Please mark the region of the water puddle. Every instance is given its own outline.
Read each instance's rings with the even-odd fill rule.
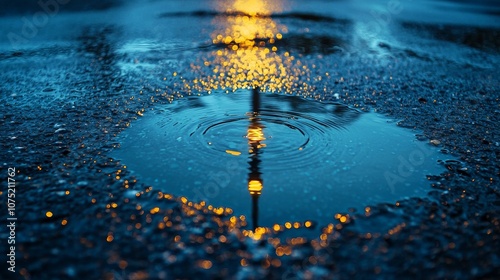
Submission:
[[[425,196],[431,187],[425,175],[438,174],[445,170],[437,162],[441,154],[429,144],[416,140],[414,132],[399,127],[385,117],[372,113],[363,113],[340,104],[320,102],[293,96],[261,93],[249,90],[241,90],[229,94],[219,93],[198,97],[190,97],[162,106],[146,114],[117,137],[122,146],[111,155],[119,160],[143,182],[151,185],[157,190],[179,196],[184,196],[193,201],[205,201],[215,207],[231,207],[236,215],[245,215],[252,226],[272,226],[276,224],[311,221],[325,224],[332,221],[336,213],[345,212],[352,207],[362,207],[381,202],[394,202],[404,197]]]

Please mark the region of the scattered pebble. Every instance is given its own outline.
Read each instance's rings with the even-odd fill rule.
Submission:
[[[430,140],[430,143],[436,146],[440,145],[441,143],[441,141],[437,140],[433,139],[435,140]]]

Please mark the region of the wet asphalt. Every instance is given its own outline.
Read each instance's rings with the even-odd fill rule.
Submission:
[[[441,174],[429,174],[429,184],[432,188],[427,197],[414,197],[358,208],[332,217],[330,224],[318,225],[323,231],[313,240],[279,238],[285,233],[272,233],[257,240],[248,236],[248,223],[226,210],[213,209],[182,197],[173,197],[144,184],[124,165],[108,155],[119,146],[116,136],[157,106],[189,94],[205,93],[207,89],[194,86],[194,80],[210,77],[211,68],[195,67],[214,57],[213,53],[225,47],[210,41],[212,19],[225,14],[192,12],[176,15],[165,8],[160,15],[143,23],[151,33],[143,33],[133,16],[126,25],[102,18],[109,10],[77,14],[75,22],[69,17],[54,18],[53,34],[44,28],[27,47],[12,48],[4,36],[0,53],[0,113],[1,137],[0,173],[7,177],[9,168],[15,168],[16,274],[6,271],[6,255],[2,254],[1,279],[295,279],[368,278],[497,279],[500,271],[500,166],[500,137],[499,133],[500,97],[498,71],[499,53],[498,28],[426,23],[398,20],[392,23],[390,36],[384,33],[375,39],[357,33],[356,21],[300,12],[280,13],[272,19],[288,27],[288,31],[278,43],[278,55],[293,54],[302,64],[289,63],[296,81],[283,83],[281,87],[271,84],[268,89],[341,103],[361,110],[383,114],[395,120],[402,129],[415,130],[419,140],[438,147],[459,160],[442,162],[448,171]],[[0,218],[6,222],[9,212],[2,202]],[[1,188],[2,201],[7,201],[8,190],[6,181]],[[6,244],[10,231],[0,230],[1,243]],[[5,18],[1,20],[7,27],[19,17]]]

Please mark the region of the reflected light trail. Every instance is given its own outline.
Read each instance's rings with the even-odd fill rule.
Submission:
[[[260,87],[263,92],[301,93],[305,95],[312,92],[313,88],[300,77],[311,77],[310,70],[298,59],[285,50],[279,50],[276,43],[283,38],[288,31],[286,26],[276,22],[271,18],[271,14],[282,11],[282,5],[281,1],[270,3],[262,0],[242,1],[238,0],[230,3],[226,1],[219,3],[218,8],[221,13],[214,20],[215,29],[212,35],[212,42],[218,49],[212,51],[209,56],[202,58],[202,63],[193,63],[191,66],[197,77],[191,81],[185,81],[184,85],[189,94],[200,92],[211,92],[215,90],[235,91],[239,89],[246,89]]]
[[[266,140],[263,129],[265,125],[261,124],[259,116],[261,103],[259,89],[255,88],[252,92],[252,113],[249,113],[250,119],[249,117],[250,123],[247,132],[247,136],[249,148],[249,161],[248,190],[252,199],[252,224],[254,231],[257,229],[259,212],[258,201],[263,189],[263,181],[261,177],[260,164],[262,160],[260,158],[261,148],[267,146],[262,141]]]

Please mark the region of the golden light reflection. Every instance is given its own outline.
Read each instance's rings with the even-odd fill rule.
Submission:
[[[252,90],[252,106],[251,108],[252,112],[249,119],[250,123],[247,132],[247,136],[249,148],[249,165],[248,186],[248,190],[252,199],[252,221],[254,230],[258,228],[258,217],[259,213],[258,208],[258,200],[262,192],[263,186],[263,181],[261,177],[260,167],[261,159],[259,158],[260,154],[260,149],[266,146],[262,141],[266,140],[264,133],[264,127],[260,122],[259,113],[260,115],[260,95],[259,88],[257,87]],[[257,239],[260,239],[261,234],[256,234]]]
[[[232,2],[232,7],[230,6],[228,7],[230,12],[236,12],[245,13],[251,16],[262,15],[268,15],[273,12],[281,11],[283,5],[282,1],[278,0],[273,1],[251,0],[237,0]]]
[[[304,227],[311,228],[314,224],[310,221],[303,222],[287,222],[283,225],[274,225],[272,229],[263,228],[258,226],[258,200],[264,189],[264,185],[260,170],[260,154],[266,146],[264,142],[266,138],[264,133],[265,127],[260,121],[259,114],[259,92],[277,92],[307,95],[311,94],[314,88],[308,84],[312,76],[308,67],[286,49],[286,35],[288,31],[286,26],[273,19],[272,15],[282,11],[282,1],[246,0],[220,0],[218,9],[221,14],[214,19],[215,28],[211,36],[211,40],[216,49],[195,63],[190,64],[196,78],[184,79],[182,73],[175,72],[171,75],[183,83],[174,86],[183,86],[188,94],[210,93],[215,90],[234,91],[241,89],[253,89],[254,97],[252,111],[249,115],[249,124],[246,134],[248,145],[249,167],[248,183],[247,187],[252,200],[252,213],[253,231],[241,231],[244,236],[260,239],[264,235],[274,230],[275,232]],[[175,198],[166,194],[159,194],[166,199],[178,199],[183,205],[183,209],[188,216],[195,215],[194,209],[207,213],[211,212],[219,216],[232,214],[232,210],[205,204],[205,202],[196,203],[188,201],[186,197]],[[232,229],[247,226],[247,218],[243,216],[237,217],[233,216],[228,219],[225,225]],[[240,156],[242,152],[233,150],[225,150],[226,153],[235,156]],[[159,227],[169,227],[173,225],[170,220],[160,223]],[[289,255],[291,251],[290,247],[282,247],[282,255]],[[224,225],[222,218],[214,217],[219,226]],[[160,209],[156,207],[150,210],[149,214],[157,214]],[[141,117],[146,110],[142,109],[136,113]],[[200,263],[200,267],[209,267],[209,263]],[[222,236],[218,239],[224,243],[227,239]],[[142,224],[136,224],[136,228],[140,228]],[[297,244],[303,241],[296,239]],[[281,265],[278,260],[275,266]],[[246,262],[242,258],[242,265]]]
[[[263,128],[260,126],[254,126],[256,127],[250,126],[247,132],[247,137],[250,143],[251,142],[258,142],[266,140],[265,136],[264,138]],[[258,144],[261,145],[263,144]]]
[[[198,261],[197,264],[200,267],[204,269],[210,269],[212,266],[212,262],[209,260],[200,260],[202,261]]]
[[[300,77],[310,76],[310,70],[292,55],[284,50],[280,50],[278,41],[284,39],[284,34],[288,32],[287,27],[274,21],[271,17],[272,13],[281,12],[283,5],[281,1],[245,0],[221,1],[218,8],[222,15],[214,18],[215,30],[212,34],[212,43],[220,48],[214,51],[200,63],[192,64],[191,67],[198,77],[192,81],[185,81],[184,85],[189,93],[204,92],[210,92],[216,90],[234,91],[240,89],[244,89],[260,87],[264,91],[271,92],[304,93],[311,92],[312,88],[305,82],[301,82]]]
[[[113,235],[109,234],[106,239],[107,242],[112,242],[114,239]]]
[[[252,213],[253,225],[253,230],[244,229],[247,225],[247,219],[244,215],[236,216],[230,216],[233,212],[232,208],[218,207],[208,205],[202,201],[198,203],[193,201],[189,201],[184,196],[178,199],[182,204],[181,209],[184,217],[193,217],[196,223],[203,220],[201,213],[211,213],[215,214],[211,219],[216,223],[219,228],[218,233],[215,231],[206,232],[203,236],[192,236],[190,237],[193,242],[202,243],[207,239],[216,238],[219,242],[224,243],[230,242],[229,236],[224,234],[221,228],[226,228],[241,240],[248,238],[255,240],[267,240],[277,251],[277,256],[285,256],[291,254],[291,250],[294,246],[304,244],[308,242],[307,238],[299,237],[292,238],[286,240],[287,244],[282,244],[280,238],[274,238],[269,234],[302,228],[314,228],[314,222],[309,220],[303,222],[289,221],[282,224],[275,224],[271,227],[263,227],[258,225],[256,218],[258,213]],[[160,221],[154,222],[155,227],[159,230],[166,230],[169,228],[177,228],[171,221],[181,221],[181,216],[173,216],[174,210],[170,209],[163,211],[158,206],[154,207],[149,211],[143,211],[140,205],[135,208],[142,211],[138,214],[147,216],[146,223],[152,223],[153,215],[162,213]],[[329,223],[328,227],[324,228],[320,237],[321,242],[315,245],[313,240],[311,244],[315,247],[320,246],[325,247],[328,243],[329,238],[335,238],[334,234],[334,228],[341,229]],[[263,187],[262,181],[256,180],[250,180],[250,189],[257,192],[251,195],[253,202],[256,202],[259,197]],[[176,235],[172,240],[180,246],[184,246],[181,235]],[[134,226],[138,230],[145,226],[138,222],[126,228],[131,231]],[[171,195],[158,192],[158,199],[170,199]],[[389,235],[400,230],[404,224],[390,230]],[[277,267],[281,265],[278,261],[273,262],[270,258],[268,265],[272,265]],[[113,242],[113,233],[109,232],[107,236],[107,242]],[[210,268],[210,263],[200,263],[200,267],[205,267]],[[335,218],[350,217],[347,215],[337,214]],[[130,220],[136,220],[136,215],[131,215]],[[257,204],[254,204],[253,210],[258,210]]]
[[[226,153],[230,154],[234,156],[238,156],[241,155],[241,152],[237,151],[230,150],[226,150]]]
[[[248,189],[251,195],[260,195],[263,187],[262,182],[258,180],[250,180],[248,184]]]
[[[281,12],[283,7],[282,1],[245,0],[236,0],[234,1],[219,1],[218,9],[228,17],[221,18],[217,18],[218,29],[213,35],[216,44],[222,42],[226,44],[233,42],[237,44],[249,45],[253,46],[252,41],[258,39],[270,39],[274,38],[279,26],[270,18],[272,13]],[[285,31],[287,29],[283,27]]]

